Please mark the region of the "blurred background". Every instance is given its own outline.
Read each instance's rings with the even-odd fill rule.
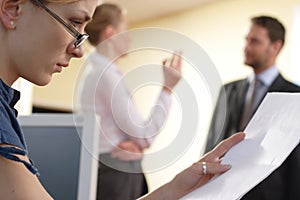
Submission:
[[[149,27],[160,27],[175,31],[186,36],[203,48],[213,62],[223,83],[245,77],[252,71],[247,67],[243,65],[243,51],[246,33],[249,26],[251,17],[259,15],[270,15],[276,17],[285,25],[287,32],[285,45],[279,56],[277,64],[283,75],[288,79],[296,83],[300,83],[300,57],[299,53],[300,43],[300,2],[296,0],[159,0],[105,0],[104,2],[116,3],[127,11],[130,29]],[[22,96],[17,108],[22,116],[36,112],[73,112],[74,91],[84,58],[72,60],[70,66],[63,70],[63,75],[54,74],[52,82],[48,86],[42,87],[34,86],[23,80],[16,82],[14,87],[23,91]],[[204,89],[201,103],[205,109],[199,110],[202,117],[197,130],[195,140],[182,157],[164,168],[147,174],[150,190],[154,189],[172,178],[176,173],[197,160],[203,151],[203,145],[213,109],[215,97],[205,98],[206,94]],[[176,126],[174,126],[180,118],[180,107],[175,100],[170,116],[164,129],[149,151],[155,151],[170,142],[170,137],[176,137]],[[153,92],[153,98],[143,99],[143,91],[137,92],[134,96],[142,113],[146,118],[149,113],[151,102],[155,100],[157,90],[146,88],[147,94]],[[125,72],[145,62],[145,57],[141,55],[129,55],[118,62],[121,70]],[[166,55],[160,52],[151,54],[144,52],[148,55],[146,59],[158,65]],[[92,48],[86,43],[86,54]],[[130,86],[130,80],[126,81]]]

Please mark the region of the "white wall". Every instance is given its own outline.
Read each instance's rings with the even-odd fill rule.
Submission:
[[[294,17],[293,24],[291,32],[291,36],[290,38],[292,42],[291,43],[291,56],[290,54],[291,62],[291,79],[295,82],[300,85],[300,60],[299,58],[300,46],[300,5],[296,7],[294,13]]]
[[[19,78],[12,86],[13,88],[19,90],[17,91],[21,91],[21,96],[19,102],[15,105],[15,109],[17,109],[19,115],[29,115],[32,113],[32,109],[33,89],[33,84],[28,81],[22,78]]]

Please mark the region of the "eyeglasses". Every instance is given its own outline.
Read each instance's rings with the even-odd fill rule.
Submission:
[[[75,48],[76,48],[80,47],[89,36],[88,34],[82,34],[77,31],[73,26],[65,22],[65,21],[52,11],[43,3],[39,0],[34,0],[36,3],[46,11],[56,20],[62,25],[64,26],[64,28],[77,40],[74,43]]]

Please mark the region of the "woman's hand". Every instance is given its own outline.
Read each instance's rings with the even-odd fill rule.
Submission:
[[[163,89],[168,92],[171,92],[174,87],[179,81],[181,79],[182,73],[181,69],[182,67],[182,61],[181,52],[174,52],[174,53],[171,59],[165,59],[163,62],[164,83],[164,87]]]
[[[173,191],[178,191],[178,198],[183,196],[208,182],[213,176],[225,172],[232,167],[229,165],[224,165],[220,164],[221,160],[220,158],[233,146],[245,138],[245,133],[240,132],[223,141],[211,151],[206,154],[197,162],[177,175],[172,181],[174,189]],[[203,171],[206,170],[206,172]]]
[[[142,200],[157,200],[168,199],[173,200],[178,199],[208,182],[214,175],[220,174],[225,172],[232,167],[229,165],[221,165],[221,157],[236,144],[243,140],[245,136],[245,133],[240,132],[223,141],[211,151],[204,155],[199,161],[194,163],[194,164],[178,174],[175,177],[172,181],[162,186],[156,190],[149,194],[139,199]]]
[[[111,153],[112,158],[116,158],[123,161],[128,161],[141,160],[143,156],[143,149],[141,149],[139,145],[133,141],[129,140],[123,140],[125,141],[121,141],[117,147],[115,147]]]

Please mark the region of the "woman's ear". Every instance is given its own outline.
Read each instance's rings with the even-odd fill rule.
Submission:
[[[0,19],[2,23],[6,28],[11,29],[15,29],[16,27],[16,21],[19,17],[21,12],[21,4],[24,3],[24,0],[4,0],[0,1]]]
[[[107,39],[115,35],[116,31],[114,27],[115,26],[109,25],[105,28],[104,35],[105,39]]]

